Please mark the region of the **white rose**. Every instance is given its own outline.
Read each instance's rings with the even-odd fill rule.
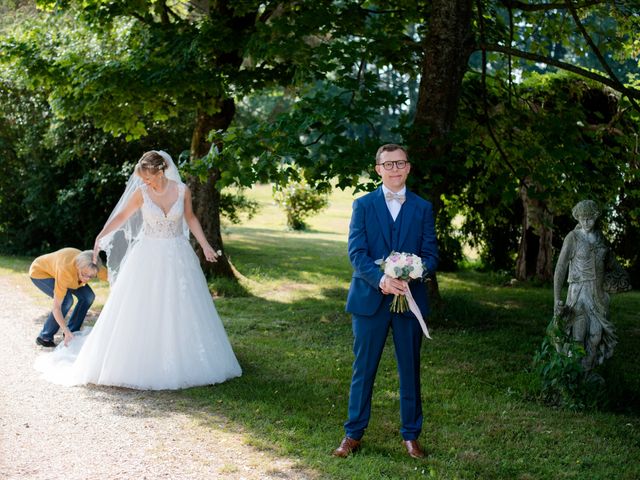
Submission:
[[[422,277],[423,275],[423,267],[421,263],[417,263],[419,264],[414,264],[414,269],[410,272],[409,276],[413,279],[418,279]]]
[[[384,272],[387,276],[392,278],[396,278],[395,265],[396,267],[396,265],[390,262],[386,262],[384,270]]]
[[[416,255],[412,255],[412,265],[413,269],[409,274],[410,278],[415,279],[417,279],[422,278],[424,270],[423,269],[422,259]]]
[[[404,266],[404,256],[396,252],[392,252],[387,259],[385,263],[384,273],[388,276],[392,278],[396,278],[399,276],[396,272],[396,268]]]

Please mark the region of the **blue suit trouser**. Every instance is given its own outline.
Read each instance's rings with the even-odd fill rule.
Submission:
[[[401,434],[404,440],[416,440],[420,434],[423,420],[420,381],[420,349],[422,341],[422,333],[417,319],[389,312],[388,302],[384,302],[378,313],[373,316],[352,315],[352,323],[354,338],[353,350],[355,355],[349,401],[348,419],[344,426],[346,435],[357,440],[361,439],[369,422],[374,381],[389,329],[392,328],[395,352],[400,383],[400,398]]]
[[[70,331],[73,332],[80,330],[87,313],[95,298],[94,292],[87,284],[77,289],[69,289],[61,304],[62,317],[66,317],[73,304],[73,296],[77,297],[77,304],[69,318],[67,325]],[[59,328],[52,311],[48,316],[40,333],[39,337],[45,340],[52,340]],[[53,299],[54,294],[55,282],[53,278],[40,279],[30,278],[36,287]]]

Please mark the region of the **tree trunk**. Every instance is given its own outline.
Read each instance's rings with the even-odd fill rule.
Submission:
[[[448,192],[448,179],[447,170],[452,168],[448,155],[450,143],[448,136],[455,122],[463,77],[467,69],[469,56],[472,52],[472,41],[471,28],[472,0],[434,0],[431,4],[429,15],[429,30],[424,42],[424,54],[421,69],[421,78],[414,122],[408,141],[412,172],[418,192],[432,202],[436,217],[442,206],[442,194]],[[440,298],[437,278],[433,278],[429,288],[431,297],[437,302]]]
[[[201,224],[206,237],[215,250],[222,250],[223,254],[217,262],[211,263],[206,261],[201,248],[194,243],[194,247],[206,276],[212,276],[234,278],[234,272],[224,252],[221,233],[220,210],[220,192],[216,187],[216,183],[220,176],[220,169],[216,167],[209,170],[209,175],[204,183],[198,177],[190,177],[186,180],[192,192],[193,204],[193,209]],[[219,100],[220,111],[214,114],[209,114],[205,112],[198,112],[192,137],[190,157],[194,161],[202,158],[209,153],[212,144],[207,139],[208,133],[213,130],[226,130],[231,122],[235,112],[235,102],[231,99]]]
[[[424,192],[433,203],[434,213],[438,213],[442,205],[441,194],[447,192],[447,175],[444,175],[450,163],[447,156],[450,145],[448,136],[455,122],[464,74],[467,70],[469,57],[473,50],[471,24],[472,4],[471,0],[434,0],[431,5],[428,36],[424,39],[424,54],[421,69],[421,78],[414,122],[409,141],[414,177],[419,178],[419,185],[429,185],[431,190]]]
[[[522,186],[520,192],[524,211],[523,211],[522,234],[516,264],[516,278],[522,281],[529,280],[534,278],[541,281],[553,281],[553,249],[552,245],[553,233],[553,216],[544,203],[528,194],[531,186]]]

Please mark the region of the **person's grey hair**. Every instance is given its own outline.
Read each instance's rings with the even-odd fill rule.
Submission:
[[[600,211],[595,201],[591,200],[582,200],[576,204],[572,210],[572,215],[577,221],[581,218],[592,218],[597,219],[600,215]]]
[[[93,250],[86,250],[79,253],[76,257],[75,262],[76,266],[79,270],[87,268],[90,268],[96,272],[96,274],[102,265],[102,259],[98,256],[95,263],[93,260]]]
[[[380,147],[377,151],[375,159],[377,165],[379,164],[381,155],[385,152],[389,152],[393,151],[400,150],[404,152],[408,162],[409,160],[407,149],[402,146],[397,144],[385,144]]]

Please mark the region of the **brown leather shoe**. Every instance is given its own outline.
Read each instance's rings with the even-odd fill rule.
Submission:
[[[425,453],[420,446],[417,440],[405,440],[403,442],[406,448],[409,455],[413,458],[421,459],[425,457]]]
[[[339,447],[333,451],[332,455],[337,457],[346,458],[352,453],[356,452],[360,447],[361,441],[353,439],[349,437],[345,436],[341,442]]]

